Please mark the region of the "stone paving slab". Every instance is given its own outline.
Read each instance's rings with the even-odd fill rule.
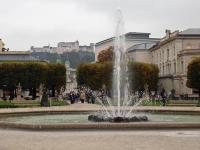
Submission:
[[[199,150],[200,146],[200,131],[184,131],[186,130],[180,131],[171,130],[161,131],[93,131],[95,132],[87,131],[82,131],[84,132],[76,131],[73,132],[69,131],[55,132],[57,131],[51,132],[32,131],[10,130],[0,129],[0,149],[3,150]]]

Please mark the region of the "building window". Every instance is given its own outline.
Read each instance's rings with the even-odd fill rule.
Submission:
[[[171,74],[171,64],[169,64],[169,72],[167,73]]]
[[[159,73],[161,76],[162,72],[162,64],[160,62],[159,67]]]
[[[174,46],[174,57],[176,54],[175,43]]]
[[[163,68],[162,72],[163,70],[163,76],[165,72],[164,70],[165,68],[163,63]]]
[[[169,49],[167,49],[167,60],[169,60]]]
[[[164,62],[164,50],[162,50],[162,59]]]
[[[161,50],[160,52],[160,59],[159,57],[161,63]]]
[[[176,74],[176,63],[174,63],[174,74]]]
[[[182,60],[181,62],[181,66],[182,74],[184,71],[184,64]]]
[[[156,52],[156,56],[155,56],[158,64],[159,61],[158,56],[158,52]]]

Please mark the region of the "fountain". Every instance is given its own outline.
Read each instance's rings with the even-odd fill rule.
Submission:
[[[115,130],[117,129],[132,130],[144,129],[148,130],[161,129],[200,129],[200,108],[182,108],[164,107],[166,108],[158,107],[148,107],[138,108],[137,106],[147,100],[150,100],[147,92],[148,87],[145,87],[146,90],[142,96],[138,93],[131,95],[129,91],[129,85],[127,61],[125,40],[124,31],[124,25],[122,13],[119,9],[117,12],[117,19],[116,34],[114,46],[115,57],[113,75],[113,83],[112,98],[106,98],[104,102],[103,100],[97,99],[103,108],[99,109],[99,105],[92,105],[93,109],[84,104],[80,106],[79,104],[75,105],[71,105],[64,107],[56,107],[34,108],[6,109],[0,110],[0,128],[6,128],[34,130],[74,130],[72,129],[79,130],[100,130],[104,129]],[[88,113],[95,112],[93,111],[97,112],[89,116]],[[43,87],[40,87],[40,92],[42,92]],[[142,112],[149,116],[141,115]],[[101,123],[92,123],[94,122],[103,122]],[[126,123],[128,122],[135,122],[133,123]],[[140,112],[140,114],[135,112]]]
[[[108,106],[106,106],[99,100],[102,106],[102,110],[99,112],[93,115],[88,116],[88,120],[102,122],[100,121],[121,122],[127,122],[144,121],[148,121],[148,118],[145,116],[138,116],[134,115],[133,111],[134,109],[133,108],[141,103],[145,98],[140,99],[136,96],[138,100],[137,104],[134,106],[130,107],[131,101],[131,97],[129,93],[129,89],[128,68],[128,61],[126,53],[125,35],[124,28],[124,24],[122,12],[119,8],[117,11],[117,19],[115,35],[114,46],[114,60],[113,81],[113,88],[112,101],[108,98],[106,99]]]

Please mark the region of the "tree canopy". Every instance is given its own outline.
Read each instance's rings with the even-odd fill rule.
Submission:
[[[152,64],[143,63],[135,62],[130,62],[128,66],[130,72],[129,77],[131,84],[131,89],[134,91],[144,91],[145,89],[145,85],[147,85],[149,91],[157,91],[158,77],[159,71],[158,67]]]
[[[186,82],[187,87],[197,89],[199,92],[199,96],[200,94],[200,57],[199,57],[197,58],[196,58],[190,62],[188,66],[187,77],[187,84]]]
[[[78,85],[84,85],[89,87],[94,90],[98,90],[102,88],[103,85],[105,85],[107,90],[111,90],[112,84],[112,80],[113,66],[112,62],[101,62],[103,63],[86,64],[82,64],[78,67],[77,72],[77,79]],[[143,63],[131,62],[128,64],[129,72],[129,79],[131,83],[131,89],[134,91],[144,90],[145,85],[148,85],[149,90],[157,91],[158,75],[159,71],[157,67],[155,65]]]
[[[113,48],[111,45],[108,49],[103,50],[99,53],[97,57],[99,63],[100,62],[112,61],[114,57]]]
[[[87,64],[82,64],[78,67],[77,72],[77,79],[78,85],[84,85],[88,86],[92,89],[94,90],[98,90],[101,89],[103,84],[108,88],[112,87],[111,86],[111,82],[112,66],[111,62],[105,62],[107,63],[103,63]]]
[[[65,87],[66,81],[66,70],[64,65],[58,64],[51,64],[35,62],[3,62],[5,63],[0,63],[0,89],[9,90],[12,94],[12,91],[14,91],[20,82],[21,88],[25,90],[27,89],[31,91],[29,92],[33,92],[33,99],[37,98],[36,97],[36,90],[42,83],[47,89],[51,90],[53,89],[58,91],[61,87]]]

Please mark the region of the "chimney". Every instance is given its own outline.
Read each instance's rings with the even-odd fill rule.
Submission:
[[[167,39],[168,37],[169,39],[171,32],[171,30],[166,29],[165,31]]]

